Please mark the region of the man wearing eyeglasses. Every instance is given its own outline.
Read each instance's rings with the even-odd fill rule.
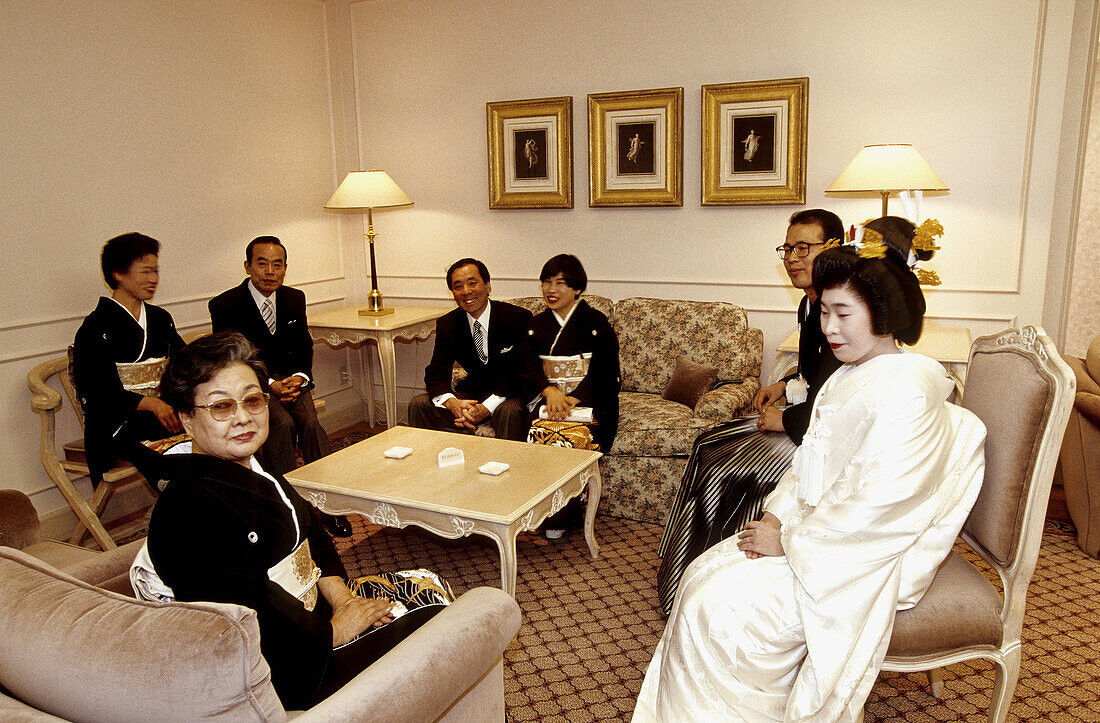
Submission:
[[[759,414],[758,427],[763,430],[785,431],[796,444],[800,443],[808,424],[814,396],[821,385],[839,365],[825,339],[820,327],[820,306],[812,281],[813,262],[828,240],[837,238],[843,241],[844,229],[840,218],[825,209],[806,209],[791,215],[784,243],[776,251],[793,286],[805,293],[797,311],[800,333],[798,370],[793,374],[759,391],[754,403]],[[781,411],[775,405],[786,397],[791,406]],[[799,386],[806,391],[795,394],[793,386]],[[792,387],[792,394],[787,394],[789,383]]]
[[[268,439],[257,455],[266,470],[285,475],[297,466],[295,450],[296,441],[306,464],[332,453],[328,436],[317,418],[315,405],[310,391],[314,386],[312,379],[313,344],[307,325],[305,294],[300,290],[284,285],[288,252],[276,236],[259,236],[247,245],[244,269],[248,277],[242,283],[212,299],[208,304],[213,331],[236,330],[245,336],[258,350],[268,370],[270,391]],[[352,530],[343,516],[324,521],[331,533],[342,536],[350,535]]]

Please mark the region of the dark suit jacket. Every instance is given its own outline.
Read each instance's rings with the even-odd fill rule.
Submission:
[[[156,572],[181,601],[211,601],[243,605],[257,611],[261,650],[271,669],[271,681],[285,708],[308,708],[314,701],[332,652],[331,609],[321,594],[312,613],[268,576],[268,569],[293,551],[296,536],[292,516],[270,480],[235,463],[203,454],[166,455],[151,463],[168,482],[153,509],[149,525],[148,550]],[[346,572],[332,541],[319,522],[318,513],[280,475],[273,476],[294,507],[303,538],[309,540],[311,556],[324,575],[346,578]]]
[[[785,431],[795,444],[800,444],[807,430],[815,398],[822,385],[841,364],[835,357],[821,329],[820,316],[821,311],[820,300],[810,304],[808,297],[803,297],[799,307],[798,314],[800,329],[798,373],[785,378],[786,382],[801,374],[808,386],[807,400],[800,404],[787,407],[783,413],[783,423]]]
[[[521,395],[522,348],[525,332],[532,315],[528,310],[503,302],[491,301],[488,343],[489,352],[487,364],[481,363],[474,346],[467,313],[460,307],[437,319],[435,345],[431,361],[425,371],[425,385],[430,398],[452,391],[451,384],[453,365],[456,360],[469,374],[462,384],[457,396],[482,401],[494,393],[506,398]]]
[[[132,362],[161,357],[169,357],[184,346],[169,312],[151,304],[145,303],[147,332],[144,337],[139,326],[124,308],[111,299],[103,297],[93,312],[86,317],[77,332],[73,346],[72,372],[76,389],[85,417],[85,446],[88,465],[94,477],[98,477],[111,468],[120,453],[128,459],[124,439],[157,439],[168,434],[152,413],[136,411],[141,398],[139,394],[125,390],[119,378],[115,362]]]
[[[305,294],[299,290],[283,285],[273,293],[276,312],[276,331],[274,335],[270,333],[248,288],[249,279],[245,279],[241,284],[213,298],[208,304],[213,331],[238,330],[258,349],[271,377],[277,379],[299,372],[305,373],[312,379],[313,343],[307,327]],[[303,387],[303,392],[313,387],[312,383]]]

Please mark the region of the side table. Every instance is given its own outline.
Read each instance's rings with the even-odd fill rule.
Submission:
[[[394,313],[381,316],[360,316],[358,312],[359,306],[352,306],[316,314],[309,317],[309,331],[315,343],[321,341],[333,348],[346,344],[357,345],[373,339],[378,351],[384,395],[387,426],[392,427],[397,424],[396,371],[394,339],[415,340],[426,339],[434,333],[436,319],[449,311],[446,307],[395,306]],[[373,382],[370,376],[370,366],[368,357],[366,390],[368,402],[368,416],[371,426],[375,424]]]

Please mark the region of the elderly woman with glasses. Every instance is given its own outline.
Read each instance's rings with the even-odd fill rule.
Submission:
[[[820,328],[821,307],[812,279],[814,261],[828,240],[845,236],[841,219],[825,209],[806,209],[791,215],[784,244],[775,249],[793,286],[805,294],[797,310],[800,335],[797,372],[759,391],[753,403],[760,416],[736,420],[704,432],[695,442],[659,548],[662,560],[657,579],[658,595],[666,615],[670,612],[680,579],[688,565],[709,547],[738,532],[760,515],[763,502],[790,464],[792,456],[805,435],[817,390],[839,366]]]
[[[425,569],[344,581],[348,576],[330,537],[321,526],[317,512],[280,475],[267,473],[253,457],[268,435],[268,394],[263,385],[268,376],[252,345],[238,332],[221,332],[194,341],[171,359],[161,379],[161,395],[176,411],[192,441],[175,447],[147,465],[159,471],[162,492],[152,512],[148,538],[131,569],[131,581],[140,598],[158,601],[204,601],[239,604],[256,610],[261,635],[260,648],[271,669],[271,682],[286,709],[303,709],[328,696],[439,611],[451,598],[448,586]]]

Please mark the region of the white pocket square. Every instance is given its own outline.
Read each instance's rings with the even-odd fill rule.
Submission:
[[[514,346],[508,346],[510,347],[505,348],[500,351],[501,354],[509,352],[513,350]]]

